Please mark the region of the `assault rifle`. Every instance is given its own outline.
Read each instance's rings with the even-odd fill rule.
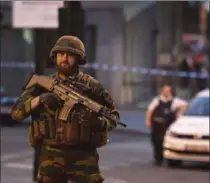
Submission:
[[[59,119],[64,121],[68,121],[69,112],[70,114],[71,110],[75,104],[81,104],[85,106],[88,109],[100,116],[102,116],[109,120],[117,122],[117,124],[126,127],[127,125],[116,119],[111,115],[111,110],[106,107],[92,100],[87,97],[82,95],[75,90],[71,89],[75,87],[69,87],[57,80],[48,76],[33,74],[27,83],[24,89],[28,89],[35,85],[37,85],[45,89],[50,92],[52,92],[58,95],[64,102],[64,104],[59,115]]]

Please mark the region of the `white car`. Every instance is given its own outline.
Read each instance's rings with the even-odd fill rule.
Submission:
[[[172,124],[167,131],[165,137],[164,136],[163,151],[164,157],[167,161],[169,167],[177,166],[181,165],[182,161],[208,162],[209,162],[210,158],[210,132],[209,125],[210,121],[209,120],[210,113],[209,102],[210,104],[209,97],[209,88],[198,93],[192,100],[189,104],[189,106],[185,114]]]

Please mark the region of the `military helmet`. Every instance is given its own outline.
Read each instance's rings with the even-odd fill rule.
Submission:
[[[56,42],[56,43],[52,49],[50,53],[50,57],[52,60],[56,52],[63,51],[70,53],[76,54],[79,58],[78,64],[81,65],[85,65],[86,63],[85,56],[86,58],[85,52],[85,48],[83,43],[78,37],[72,36],[61,36]]]

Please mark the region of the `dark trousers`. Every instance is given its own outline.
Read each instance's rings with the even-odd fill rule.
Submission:
[[[163,143],[164,137],[167,127],[164,123],[162,123],[154,122],[153,124],[152,122],[151,134],[151,138],[153,149],[154,159],[156,164],[161,164],[163,161]]]

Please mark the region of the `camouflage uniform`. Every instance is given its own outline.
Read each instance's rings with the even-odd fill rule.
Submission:
[[[37,180],[38,183],[67,183],[67,180],[72,180],[78,183],[103,183],[104,178],[100,171],[98,164],[99,156],[97,150],[97,148],[104,146],[108,140],[108,132],[117,126],[106,119],[106,128],[102,131],[98,131],[91,125],[93,120],[98,122],[92,124],[99,124],[96,117],[89,112],[82,106],[75,106],[72,110],[68,122],[61,121],[57,117],[60,109],[53,110],[44,105],[40,105],[32,111],[30,106],[31,100],[45,92],[42,88],[35,86],[23,92],[13,107],[11,115],[14,120],[22,120],[31,115],[33,121],[30,126],[29,131],[29,139],[30,145],[35,146],[39,144],[41,148],[39,168]],[[100,83],[90,76],[79,71],[73,78],[73,80],[87,85],[91,90],[84,93],[80,92],[84,95],[103,105],[107,106],[111,110],[112,115],[119,119],[119,114],[110,96]],[[49,76],[59,79],[57,72],[56,74]],[[62,81],[62,82],[68,85],[68,80]]]

